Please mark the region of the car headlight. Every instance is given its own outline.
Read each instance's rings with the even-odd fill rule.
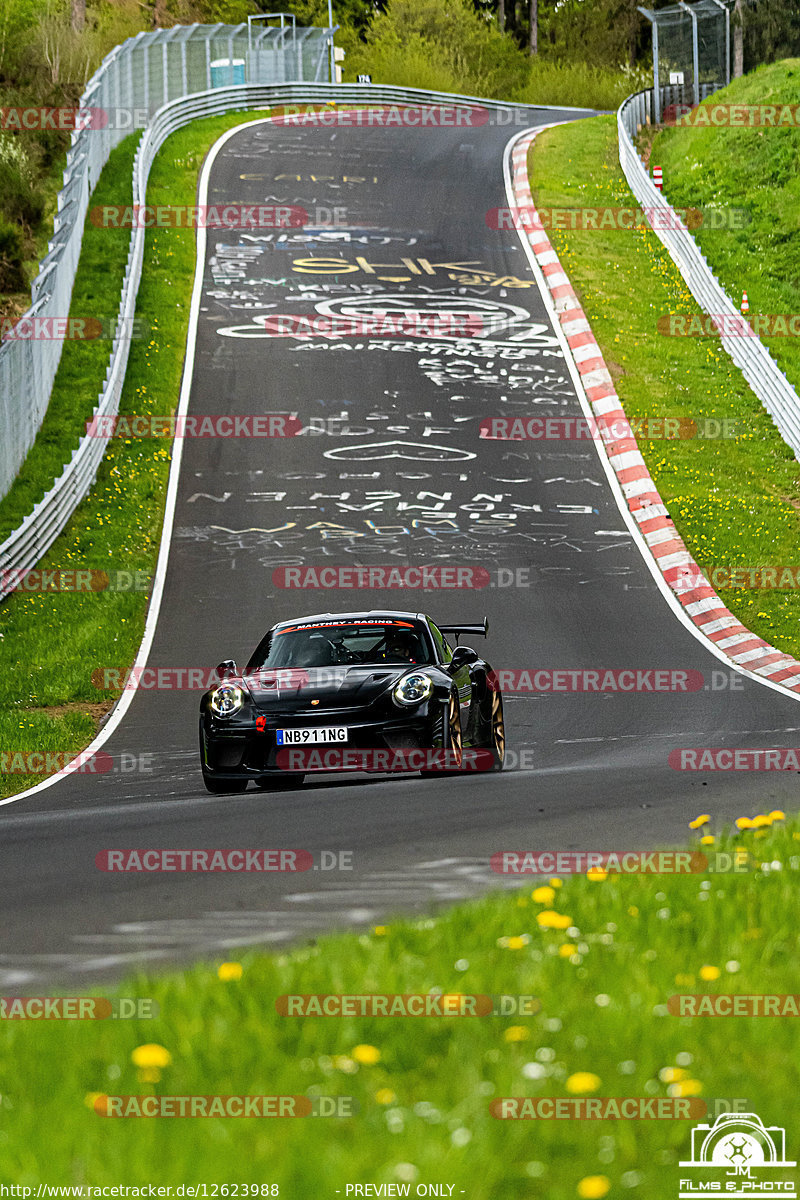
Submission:
[[[393,691],[393,698],[396,703],[403,706],[413,706],[421,703],[430,697],[433,691],[433,682],[427,674],[420,672],[411,672],[402,677],[396,685]]]
[[[244,696],[242,689],[232,684],[223,684],[211,693],[209,703],[212,712],[219,717],[227,717],[233,715],[243,706]]]

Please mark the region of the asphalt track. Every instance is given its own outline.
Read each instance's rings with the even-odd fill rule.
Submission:
[[[516,232],[489,229],[484,214],[506,204],[502,158],[513,127],[394,129],[279,128],[263,123],[238,130],[222,147],[212,168],[208,200],[346,209],[346,227],[328,235],[209,232],[189,412],[195,415],[297,412],[307,432],[295,438],[186,439],[168,570],[149,666],[209,668],[226,656],[243,662],[272,621],[323,610],[399,607],[426,610],[439,621],[490,619],[487,656],[496,668],[663,668],[703,673],[701,690],[668,694],[508,694],[506,713],[512,768],[501,776],[317,778],[298,793],[211,797],[203,791],[197,760],[197,691],[141,690],[104,749],[114,756],[114,772],[76,776],[0,810],[0,983],[6,991],[118,976],[135,964],[155,966],[252,944],[275,944],[516,882],[491,873],[489,857],[499,849],[630,849],[685,842],[687,821],[702,810],[721,818],[795,805],[796,774],[692,774],[671,769],[668,752],[681,746],[792,746],[798,742],[799,702],[727,668],[674,616],[627,529],[593,444],[586,442],[504,442],[479,439],[481,420],[507,414],[580,416],[574,385]],[[353,338],[332,348],[320,341],[258,336],[258,315],[339,311],[344,306],[504,313],[516,322],[510,334],[461,342]],[[262,847],[349,851],[351,869],[288,874],[107,874],[95,867],[97,853],[108,848]],[[275,569],[298,564],[474,565],[493,573],[492,587],[451,592],[288,591],[272,582]],[[151,769],[121,774],[122,756],[153,755]],[[565,116],[542,111],[542,124]]]

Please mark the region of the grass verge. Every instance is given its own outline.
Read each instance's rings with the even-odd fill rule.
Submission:
[[[799,939],[793,914],[800,850],[798,825],[770,814],[761,827],[702,849],[726,851],[736,873],[573,876],[490,896],[415,920],[400,920],[361,936],[337,934],[279,956],[245,952],[236,966],[206,963],[182,973],[137,977],[112,995],[155,1000],[155,1019],[0,1022],[0,1179],[26,1185],[137,1182],[222,1184],[277,1184],[282,1196],[330,1195],[346,1182],[411,1183],[447,1182],[476,1200],[632,1196],[674,1200],[690,1141],[691,1119],[510,1121],[492,1117],[488,1106],[497,1097],[666,1097],[737,1101],[769,1123],[786,1124],[787,1102],[799,1085],[796,1024],[787,1018],[678,1016],[666,1006],[674,994],[791,994]],[[102,1117],[103,1096],[243,1095],[353,1096],[358,1108],[354,1117],[309,1120],[117,1119]],[[435,994],[537,997],[533,1015],[449,1017],[281,1016],[275,1008],[278,996],[341,993]],[[741,862],[733,854],[749,838]]]
[[[653,141],[652,162],[663,166],[666,196],[677,208],[687,204],[711,210],[736,205],[746,210],[750,221],[741,231],[700,227],[695,236],[722,285],[737,304],[746,289],[752,317],[761,314],[800,315],[800,127],[784,124],[777,127],[678,127],[660,131]],[[800,104],[800,58],[767,65],[732,83],[703,105],[701,114],[713,106],[775,106],[786,114],[784,106]],[[796,389],[800,384],[800,340],[792,336],[762,338]]]
[[[551,230],[549,234],[590,321],[629,419],[642,422],[667,417],[713,431],[722,420],[733,420],[734,438],[639,439],[640,449],[673,520],[698,564],[704,569],[798,563],[800,467],[760,403],[716,339],[663,337],[657,330],[658,319],[669,313],[695,314],[700,312],[667,252],[651,230],[599,229],[595,230]],[[530,151],[529,168],[535,202],[540,207],[637,207],[618,164],[616,117],[600,117],[546,131],[537,138]],[[784,651],[800,656],[800,597],[796,591],[760,591],[719,587],[721,598],[746,626]],[[742,199],[734,190],[724,200],[736,207]]]

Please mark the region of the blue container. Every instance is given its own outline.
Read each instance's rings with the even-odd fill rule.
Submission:
[[[211,86],[215,88],[241,84],[245,84],[245,59],[230,59],[226,58],[216,60],[210,63]]]

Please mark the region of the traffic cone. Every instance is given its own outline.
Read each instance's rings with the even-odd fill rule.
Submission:
[[[743,316],[749,313],[749,307],[750,309],[747,293],[746,291],[743,291],[740,309]]]

